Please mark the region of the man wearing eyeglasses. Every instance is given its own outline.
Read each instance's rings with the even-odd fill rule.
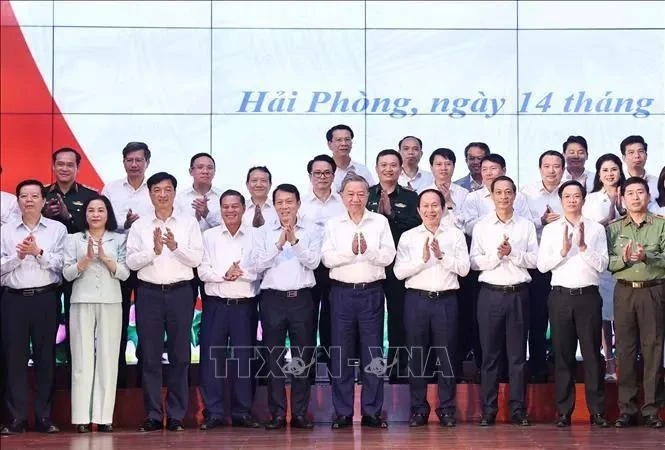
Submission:
[[[347,125],[340,124],[333,127],[327,131],[326,136],[328,147],[332,152],[336,168],[334,178],[334,188],[335,192],[339,192],[343,180],[350,171],[363,177],[367,181],[370,186],[374,184],[374,180],[372,175],[368,168],[361,163],[351,160],[350,153],[352,148],[354,135],[353,130]]]
[[[483,158],[491,153],[489,146],[485,143],[481,142],[472,142],[467,145],[464,150],[465,160],[469,169],[469,174],[455,181],[454,183],[465,188],[466,189],[471,192],[482,188],[483,186],[481,171],[481,163]]]
[[[331,218],[341,215],[346,211],[340,195],[332,190],[334,175],[337,167],[333,158],[323,154],[315,157],[308,163],[307,168],[312,188],[311,193],[304,197],[299,212],[302,220],[316,224],[322,234],[326,222]],[[321,350],[317,355],[317,362],[329,362],[329,351],[331,343],[330,305],[329,300],[330,287],[329,269],[321,263],[314,271],[316,284],[312,289],[312,296],[314,304],[314,325],[313,329],[314,337],[313,342],[316,342],[317,330],[320,334],[320,342]]]

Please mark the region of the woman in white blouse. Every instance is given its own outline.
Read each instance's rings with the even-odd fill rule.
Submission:
[[[582,212],[583,216],[599,223],[604,226],[621,216],[623,212],[620,195],[620,187],[625,180],[621,160],[615,154],[606,154],[597,159],[596,166],[596,173],[592,190],[586,197]],[[612,347],[614,313],[613,312],[613,301],[615,280],[609,271],[601,272],[599,290],[603,301],[602,308],[603,324],[602,328],[603,336],[602,342],[606,363],[605,379],[609,381],[616,381],[616,362]]]
[[[649,211],[654,214],[660,216],[665,217],[665,165],[661,170],[658,180],[657,184],[658,190],[657,192],[650,192],[651,198],[652,199],[649,205]]]
[[[87,201],[84,207],[86,215],[86,231],[69,235],[66,242],[63,275],[69,281],[73,281],[70,316],[72,367],[72,387],[71,392],[72,422],[80,433],[91,432],[91,423],[98,424],[97,431],[111,432],[115,399],[119,349],[122,326],[122,302],[120,281],[128,278],[129,270],[125,263],[125,236],[111,231],[117,229],[116,219],[110,202],[106,196],[98,196]]]

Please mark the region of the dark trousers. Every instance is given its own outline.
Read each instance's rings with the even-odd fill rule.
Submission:
[[[478,324],[483,355],[481,371],[481,391],[483,412],[492,415],[496,415],[498,408],[498,378],[501,361],[506,357],[510,384],[510,394],[509,399],[511,414],[525,410],[525,361],[526,343],[528,328],[528,291],[526,287],[516,292],[504,292],[491,289],[481,284],[478,301]]]
[[[136,302],[138,291],[138,280],[136,271],[130,271],[130,275],[128,279],[120,282],[122,299],[122,324],[118,365],[118,387],[126,387],[127,383],[127,371],[126,350],[128,339],[127,329],[128,331],[130,313],[132,302],[132,294],[134,298],[134,302]],[[140,361],[138,346],[136,352],[137,359]]]
[[[302,289],[298,291],[277,291],[269,289],[263,290],[259,306],[259,313],[263,331],[263,345],[267,347],[269,352],[268,363],[270,371],[268,385],[268,406],[273,418],[286,416],[286,398],[285,383],[287,374],[292,374],[290,403],[292,417],[305,415],[309,406],[311,381],[309,375],[309,370],[313,370],[313,355],[315,343],[312,339],[313,317],[313,303],[310,289]],[[286,352],[285,341],[288,333],[290,343],[292,363],[285,371],[283,359]]]
[[[35,418],[49,418],[54,391],[55,345],[57,326],[57,314],[60,307],[60,299],[57,290],[29,297],[5,292],[1,304],[2,314],[2,341],[7,364],[6,405],[13,419],[20,420],[27,420],[28,412],[28,361],[30,357],[30,342],[32,342],[32,356],[36,375],[34,401]]]
[[[185,415],[188,404],[188,372],[191,356],[190,337],[193,314],[191,286],[187,285],[164,291],[139,285],[139,299],[135,306],[138,338],[141,343],[142,377],[142,384],[144,395],[144,405],[147,419],[162,421],[163,417],[161,395],[162,379],[162,367],[161,358],[164,347],[164,334],[166,331],[169,363],[167,373],[167,385],[166,412],[168,418],[182,420]]]
[[[537,376],[548,375],[548,370],[546,361],[547,343],[546,335],[548,324],[548,298],[551,288],[550,284],[551,278],[551,272],[542,273],[536,269],[529,270],[532,280],[529,284],[529,326],[528,337],[529,359],[528,364],[530,371],[530,375]]]
[[[455,374],[453,367],[457,342],[457,327],[458,315],[457,294],[453,293],[441,298],[427,298],[412,290],[407,290],[405,304],[406,304],[404,320],[408,347],[411,353],[409,360],[410,375],[409,377],[411,404],[411,412],[429,415],[430,407],[426,399],[427,389],[426,367],[429,360],[437,361],[435,368],[438,378],[438,387],[439,405],[437,409],[446,414],[455,414],[456,388]]]
[[[406,351],[397,351],[406,347],[406,334],[404,322],[405,302],[406,289],[404,280],[398,280],[395,276],[393,270],[393,264],[386,268],[386,278],[383,283],[386,302],[388,335],[388,348],[387,363],[390,365],[396,362],[396,364],[389,369],[390,382],[397,382],[400,376],[406,381],[408,374],[408,355]]]
[[[458,374],[462,374],[462,362],[466,355],[473,351],[477,368],[479,369],[482,361],[482,350],[480,342],[477,318],[477,306],[479,286],[478,279],[480,272],[476,271],[470,271],[466,277],[459,277],[460,289],[457,294],[458,300],[458,331],[459,329],[458,342],[457,359],[455,368]]]
[[[317,331],[320,338],[320,344],[326,351],[329,355],[331,342],[330,296],[331,282],[329,276],[329,269],[321,263],[314,272],[316,284],[312,289],[312,296],[314,308],[313,313],[314,320],[313,335],[313,342],[316,343]]]
[[[71,303],[71,297],[73,285],[73,282],[69,282],[63,279],[62,283],[59,287],[58,297],[57,320],[58,323],[64,324],[65,328],[65,339],[61,342],[65,350],[65,354],[67,362],[71,363],[70,330],[69,322]],[[62,300],[62,306],[60,303]]]
[[[605,414],[604,376],[601,367],[600,345],[601,347],[602,300],[596,286],[590,292],[579,295],[571,295],[569,289],[555,287],[551,292],[549,298],[549,313],[551,324],[555,366],[555,381],[557,410],[559,414],[571,415],[575,406],[575,391],[576,353],[578,338],[584,362],[586,401],[590,414]]]
[[[251,369],[251,360],[253,356],[253,345],[255,340],[257,307],[255,298],[243,299],[224,299],[213,296],[207,296],[202,305],[202,315],[200,333],[200,390],[205,408],[204,414],[207,419],[224,419],[224,387],[226,379],[230,381],[232,395],[231,412],[232,418],[241,418],[250,414],[253,400],[253,389]]]
[[[360,364],[362,381],[361,402],[361,415],[370,416],[380,414],[383,406],[383,384],[384,370],[377,370],[376,359],[383,357],[384,291],[380,284],[368,288],[358,289],[336,285],[333,280],[331,294],[332,362],[332,396],[335,413],[339,416],[353,416],[354,394],[354,367],[349,362],[357,353],[355,348],[357,335],[359,335],[360,347]]]
[[[618,386],[618,401],[620,412],[632,415],[638,413],[637,398],[639,390],[636,356],[639,345],[643,360],[643,377],[644,403],[641,410],[643,416],[658,414],[659,403],[662,399],[662,381],[658,375],[663,361],[663,340],[665,324],[665,285],[659,285],[643,288],[633,288],[618,282],[615,287],[614,296],[614,311],[616,342],[619,369]]]

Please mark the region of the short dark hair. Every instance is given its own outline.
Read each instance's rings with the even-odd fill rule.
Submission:
[[[643,145],[645,153],[647,152],[647,144],[642,136],[638,135],[631,135],[622,140],[620,144],[620,149],[622,156],[625,156],[626,148],[629,145],[638,143]]]
[[[539,160],[539,168],[542,167],[542,162],[545,156],[555,156],[560,158],[562,165],[563,168],[565,168],[565,159],[564,155],[560,152],[555,150],[546,150],[540,155]]]
[[[211,159],[213,163],[214,166],[216,166],[216,163],[213,157],[208,153],[204,152],[200,152],[192,156],[190,160],[190,168],[192,168],[195,161],[197,159],[201,157],[206,157]]]
[[[578,144],[583,147],[586,153],[588,154],[588,147],[586,139],[582,136],[576,136],[571,135],[567,139],[562,145],[562,150],[565,155],[568,145],[575,143]]]
[[[247,172],[246,179],[246,183],[248,183],[250,178],[251,173],[256,170],[262,171],[268,175],[269,183],[272,184],[272,177],[271,173],[267,167],[265,166],[252,166]]]
[[[491,187],[491,192],[494,192],[494,188],[497,183],[497,182],[506,181],[510,182],[512,186],[514,192],[517,193],[517,188],[514,182],[510,177],[503,175],[498,177],[492,182]]]
[[[332,142],[333,136],[334,131],[339,130],[344,130],[349,131],[350,134],[352,139],[354,138],[354,134],[352,129],[347,125],[343,124],[338,124],[340,125],[336,125],[329,129],[326,133],[326,138],[328,142]]]
[[[429,163],[431,167],[436,156],[440,156],[445,159],[450,160],[455,166],[456,162],[456,157],[454,153],[451,149],[447,148],[436,148],[432,153],[429,158]]]
[[[376,163],[378,166],[378,162],[380,158],[386,156],[390,156],[390,155],[394,156],[398,159],[400,167],[403,163],[403,160],[401,154],[397,151],[393,149],[384,149],[379,152],[376,157]]]
[[[69,147],[62,147],[55,151],[52,155],[52,162],[55,163],[57,155],[61,154],[62,153],[70,152],[75,154],[76,164],[77,168],[80,164],[82,158],[80,153],[74,149]]]
[[[500,165],[502,169],[506,169],[506,162],[504,158],[499,154],[493,153],[495,154],[488,154],[482,158],[481,162],[481,166],[485,161],[489,161]]]
[[[421,192],[418,196],[418,207],[420,207],[421,201],[424,194],[429,193],[433,193],[437,194],[440,200],[442,208],[446,207],[445,197],[444,196],[439,190],[435,189],[425,189],[425,190]]]
[[[45,186],[40,181],[33,179],[27,179],[18,183],[16,187],[16,197],[19,197],[20,191],[24,186],[29,186],[34,185],[39,187],[42,198],[45,198]]]
[[[324,162],[330,164],[334,173],[336,170],[337,166],[333,158],[325,154],[321,154],[316,156],[311,160],[307,163],[307,170],[308,174],[312,175],[313,165],[316,162]]]
[[[637,176],[633,176],[631,177],[630,177],[626,180],[625,181],[622,186],[621,192],[625,195],[625,190],[629,185],[638,184],[642,185],[645,189],[648,195],[650,193],[649,190],[649,186],[647,181],[641,177]]]
[[[464,152],[465,160],[468,156],[469,148],[473,147],[477,147],[483,150],[486,156],[490,154],[491,154],[490,148],[489,147],[486,143],[482,142],[471,142],[465,147]]]
[[[281,184],[279,185],[273,190],[272,195],[273,204],[274,204],[277,192],[280,191],[293,194],[295,195],[297,201],[300,201],[300,194],[297,188],[297,187],[292,184],[284,183],[286,184]]]
[[[226,189],[221,195],[219,200],[220,206],[223,200],[223,199],[227,197],[231,197],[235,196],[240,198],[240,201],[243,207],[245,207],[246,203],[244,196],[239,192],[235,190],[231,189]]]
[[[150,176],[147,180],[147,184],[149,191],[155,185],[161,182],[166,180],[170,180],[173,186],[174,190],[177,188],[177,182],[176,178],[172,175],[166,172],[158,172]]]
[[[575,180],[568,180],[561,184],[561,185],[558,190],[558,195],[561,200],[563,193],[564,189],[570,186],[575,186],[579,188],[582,194],[582,198],[586,198],[587,193],[586,189],[579,181]]]
[[[105,225],[105,229],[111,231],[115,231],[118,227],[117,222],[114,211],[112,205],[110,201],[106,196],[102,195],[98,195],[90,198],[85,201],[83,205],[83,209],[84,213],[86,212],[88,207],[91,202],[97,200],[101,200],[104,204],[107,210],[107,220]],[[89,229],[89,225],[86,219],[84,222],[84,229]]]
[[[659,207],[665,207],[665,166],[663,166],[660,173],[657,184],[658,197],[655,200]]]
[[[401,149],[401,146],[403,142],[407,139],[414,139],[418,142],[421,149],[422,151],[423,144],[421,139],[415,136],[405,136],[399,141],[398,145],[398,149]]]
[[[129,153],[137,151],[143,151],[145,160],[149,161],[151,156],[151,152],[146,144],[142,142],[128,142],[122,151],[123,159],[126,158]]]
[[[608,153],[600,156],[597,160],[595,165],[596,171],[594,178],[594,182],[592,192],[596,192],[602,189],[603,185],[600,179],[600,171],[602,164],[608,161],[614,162],[618,166],[620,175],[617,185],[622,186],[626,179],[623,171],[621,159],[616,155],[612,153]]]

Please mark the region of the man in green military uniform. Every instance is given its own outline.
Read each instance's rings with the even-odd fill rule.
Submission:
[[[614,297],[615,330],[619,369],[618,388],[618,399],[620,416],[616,422],[616,427],[626,427],[634,424],[638,412],[637,399],[639,389],[636,362],[636,354],[638,346],[641,350],[644,366],[643,380],[644,404],[641,409],[644,425],[653,428],[663,428],[663,422],[658,416],[659,403],[663,397],[663,381],[659,374],[663,359],[663,345],[665,322],[665,220],[647,212],[649,189],[647,182],[639,177],[631,177],[626,181],[622,190],[622,201],[628,212],[625,216],[608,225],[609,269],[617,280]]]
[[[87,199],[97,196],[97,192],[76,182],[76,178],[82,157],[75,149],[64,147],[57,150],[52,154],[53,170],[56,182],[46,186],[46,202],[43,213],[46,217],[63,223],[66,227],[69,234],[73,234],[85,230],[86,216],[83,206]],[[70,334],[69,323],[70,300],[72,289],[72,283],[64,281],[61,287],[61,293],[64,297],[64,317],[60,316],[59,320],[64,323],[66,330],[66,339],[62,344],[68,359],[70,354],[69,338]]]
[[[97,196],[97,192],[76,182],[76,178],[81,160],[81,155],[74,149],[63,147],[54,152],[52,156],[53,170],[56,180],[53,184],[46,186],[46,205],[43,212],[45,216],[63,223],[67,228],[69,235],[78,232],[85,230],[85,211],[83,211],[83,205],[87,199]]]
[[[399,185],[398,181],[403,163],[400,153],[392,149],[380,151],[376,158],[376,169],[379,179],[379,184],[372,186],[369,190],[367,209],[384,215],[388,220],[396,248],[403,232],[420,225],[421,220],[417,210],[418,204],[418,194]],[[394,261],[386,269],[386,278],[384,282],[384,288],[387,304],[387,313],[389,350],[387,356],[388,366],[395,362],[396,348],[406,348],[406,335],[404,325],[405,282],[396,278],[393,271]],[[408,383],[408,354],[404,349],[397,353],[397,366],[390,367],[390,383]]]

